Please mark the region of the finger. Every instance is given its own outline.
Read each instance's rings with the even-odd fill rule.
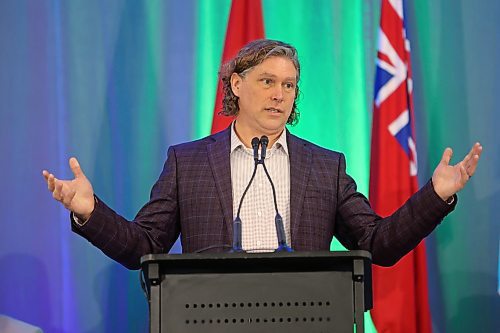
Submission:
[[[469,160],[474,154],[475,149],[476,145],[476,143],[467,154],[464,158],[464,161]]]
[[[462,164],[460,165],[461,179],[463,184],[464,184],[468,181],[470,177],[467,172],[465,167],[464,164]]]
[[[466,162],[471,159],[474,155],[480,154],[480,152],[482,149],[481,145],[477,142],[472,146],[472,147],[470,151],[466,154],[463,160],[465,162]]]
[[[470,177],[475,173],[479,159],[479,155],[474,155],[467,166],[466,169],[469,176]]]
[[[466,168],[466,169],[468,173],[470,177],[474,174],[479,160],[483,149],[480,143],[476,143],[471,150],[472,156],[471,154],[471,158],[467,161]]]
[[[474,145],[473,150],[474,148],[474,155],[473,153],[474,157],[476,154],[479,158],[481,156],[483,149],[482,145],[478,142]]]
[[[69,163],[71,170],[76,178],[81,178],[85,177],[85,176],[78,161],[75,157],[71,157],[69,160]]]
[[[43,176],[46,181],[48,181],[48,177],[50,173],[46,170],[43,170],[42,173]]]
[[[466,159],[469,160],[474,156],[476,155],[480,155],[482,150],[482,147],[479,142],[476,142],[472,147],[468,154],[466,155]],[[465,161],[465,158],[464,159]]]
[[[53,174],[49,174],[47,183],[48,185],[48,189],[50,192],[54,192],[55,188],[55,178]]]
[[[452,149],[448,147],[448,148],[445,149],[443,154],[442,156],[441,163],[444,163],[445,165],[449,165],[451,158],[453,154],[453,153]]]
[[[470,156],[468,153],[460,163],[463,164],[466,169],[467,169],[467,168],[469,164]]]
[[[55,179],[55,184],[53,192],[53,198],[57,200],[58,201],[62,201],[62,194],[63,184],[62,182]]]

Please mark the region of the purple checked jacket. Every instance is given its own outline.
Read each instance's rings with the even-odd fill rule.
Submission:
[[[233,203],[230,169],[230,128],[218,133],[199,140],[170,147],[163,171],[152,189],[149,202],[145,204],[131,223],[116,213],[100,200],[87,223],[82,226],[72,224],[73,230],[84,237],[110,257],[131,269],[138,269],[141,256],[151,253],[167,253],[180,234],[184,252],[195,252],[208,247],[214,247],[214,251],[227,250],[222,246],[230,246],[232,238]],[[384,219],[374,213],[365,197],[357,192],[354,180],[346,174],[346,162],[343,154],[325,149],[292,135],[286,131],[290,162],[291,247],[297,251],[329,250],[332,237],[336,236],[343,245],[352,250],[359,249],[371,251],[374,264],[387,266],[393,264],[412,249],[440,223],[456,204],[448,205],[436,194],[430,181],[393,214]]]

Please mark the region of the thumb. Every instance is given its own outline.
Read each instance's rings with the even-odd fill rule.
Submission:
[[[71,157],[69,160],[69,163],[71,170],[76,178],[84,178],[85,176],[82,170],[78,161],[75,157]]]
[[[453,153],[452,149],[448,147],[449,148],[446,148],[442,156],[441,163],[444,163],[445,165],[449,165],[451,158],[453,154]]]

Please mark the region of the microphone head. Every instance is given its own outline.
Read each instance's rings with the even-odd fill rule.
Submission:
[[[254,137],[251,142],[253,150],[254,159],[255,163],[258,163],[259,158],[258,154],[258,150],[260,143],[260,139],[258,137]]]
[[[257,148],[258,149],[260,143],[260,139],[258,137],[254,137],[251,142],[252,147],[255,149]]]
[[[267,136],[263,135],[260,140],[260,141],[263,146],[267,146],[269,142],[269,140]]]

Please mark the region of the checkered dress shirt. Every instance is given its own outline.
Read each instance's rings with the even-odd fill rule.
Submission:
[[[266,252],[275,250],[278,246],[275,219],[276,214],[271,185],[266,175],[262,165],[259,165],[254,179],[243,201],[240,216],[242,223],[242,246],[244,250],[251,252]],[[274,184],[277,198],[278,210],[283,220],[287,241],[290,245],[290,165],[286,140],[285,132],[284,130],[273,146],[267,150],[265,164]],[[254,168],[253,149],[245,147],[235,132],[233,124],[231,128],[231,152],[230,157],[233,200],[233,218],[237,216],[238,207],[243,193],[251,177]]]

